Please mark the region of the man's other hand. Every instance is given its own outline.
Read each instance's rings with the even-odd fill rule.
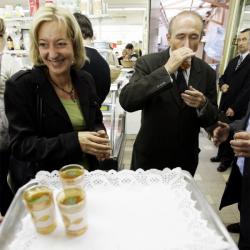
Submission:
[[[229,87],[229,85],[227,84],[223,84],[220,88],[220,90],[224,93],[226,93],[228,91]]]
[[[216,146],[220,145],[222,142],[226,141],[227,137],[228,139],[230,129],[229,125],[226,123],[225,123],[218,121],[218,126],[214,129],[213,133],[212,140]]]
[[[235,115],[233,108],[232,110],[232,108],[228,108],[225,114],[227,115],[225,116],[232,117]]]
[[[203,93],[197,90],[191,86],[189,86],[189,89],[184,91],[181,95],[182,98],[186,105],[190,106],[191,107],[197,108],[201,108],[205,105],[206,101],[206,97],[203,94]]]
[[[244,131],[239,132],[235,133],[234,138],[234,139],[230,141],[231,146],[233,149],[236,156],[249,157],[250,157],[250,132]]]

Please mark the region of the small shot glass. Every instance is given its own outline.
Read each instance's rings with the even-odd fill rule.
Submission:
[[[82,189],[78,188],[68,188],[58,193],[57,198],[57,203],[64,223],[66,231],[67,236],[79,236],[85,233],[88,227],[86,217],[86,195],[84,191]]]
[[[30,213],[37,232],[43,234],[48,234],[54,231],[57,225],[56,220],[55,212],[55,208],[52,190],[46,186],[39,185],[35,185],[25,190],[23,194],[23,200],[26,207]]]
[[[62,167],[59,171],[59,173],[60,179],[64,188],[72,188],[74,187],[83,188],[84,173],[84,169],[83,166],[76,164],[70,164]]]

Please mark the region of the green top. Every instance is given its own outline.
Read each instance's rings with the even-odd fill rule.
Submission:
[[[60,98],[61,102],[63,105],[69,117],[73,127],[75,131],[84,131],[86,126],[85,120],[83,115],[80,109],[79,100],[76,100],[76,102],[70,99],[66,99]],[[86,157],[83,157],[83,162],[78,163],[83,166],[85,169],[89,169],[89,165]]]
[[[60,98],[61,101],[69,117],[73,127],[75,131],[83,131],[85,127],[86,126],[84,117],[80,109],[79,102],[79,100],[76,100],[76,102],[70,99],[66,99]]]

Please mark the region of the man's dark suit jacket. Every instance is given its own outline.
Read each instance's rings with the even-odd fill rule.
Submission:
[[[250,158],[245,158],[245,162],[243,176],[241,174],[236,163],[233,167],[221,201],[220,209],[224,207],[232,204],[238,202],[240,203],[240,213],[241,221],[240,219],[241,229],[240,241],[239,243],[240,249],[250,249],[250,236],[249,238],[250,232]],[[241,120],[237,120],[230,124],[232,134],[236,130],[246,130],[248,120],[250,116],[250,102],[249,102],[247,111],[245,115]]]
[[[230,61],[224,73],[219,80],[219,84],[221,87],[224,83],[229,85],[229,89],[228,92],[222,94],[220,105],[220,110],[226,111],[229,107],[233,109],[235,113],[233,120],[240,119],[245,115],[247,109],[250,93],[250,54],[248,54],[238,68],[235,70],[237,64],[239,59],[239,55]]]
[[[111,81],[110,70],[108,63],[105,60],[99,53],[96,49],[87,47],[85,47],[87,57],[89,58],[89,61],[86,61],[84,66],[83,69],[84,70],[91,74],[94,79],[97,94],[99,98],[99,104],[101,105],[105,99],[108,94],[110,90]]]
[[[200,116],[198,116],[197,110],[184,104],[177,89],[175,82],[172,83],[171,79],[164,66],[169,57],[169,51],[146,55],[138,59],[135,68],[135,72],[128,84],[121,90],[120,97],[120,105],[127,111],[131,112],[142,109],[141,126],[134,145],[132,160],[132,169],[148,169],[153,168],[162,169],[166,167],[173,168],[178,166],[194,174],[198,164],[198,156],[199,152],[198,137],[201,126],[206,127],[214,123],[217,119],[216,92],[216,76],[214,70],[201,60],[195,57],[192,60],[192,65],[188,84],[204,93],[208,100],[205,108]]]

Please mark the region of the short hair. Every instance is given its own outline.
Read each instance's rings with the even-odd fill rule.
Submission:
[[[75,13],[73,14],[77,21],[80,27],[83,38],[85,39],[89,38],[93,38],[93,30],[91,22],[87,17],[87,16],[84,15],[79,13]]]
[[[85,50],[83,46],[83,41],[80,28],[73,15],[67,10],[63,8],[52,5],[40,7],[35,14],[31,25],[30,34],[31,41],[30,48],[30,56],[32,61],[34,65],[44,65],[39,53],[38,38],[38,33],[40,28],[43,23],[48,22],[56,21],[60,24],[64,25],[66,28],[68,37],[72,42],[74,53],[74,60],[73,65],[76,69],[80,69],[84,64],[86,59],[86,55]]]
[[[128,43],[125,47],[125,49],[131,49],[131,51],[134,47],[132,43]]]
[[[201,24],[201,36],[202,34],[204,23],[202,17],[197,12],[193,11],[190,11],[186,10],[184,11],[183,11],[179,13],[170,20],[168,30],[168,34],[171,35],[173,31],[173,25],[176,19],[181,16],[192,16],[196,17],[200,20]]]
[[[0,19],[0,35],[4,35],[5,33],[6,28],[5,25],[4,21],[1,17]]]
[[[239,32],[242,33],[250,32],[250,28],[246,28],[242,30]]]

